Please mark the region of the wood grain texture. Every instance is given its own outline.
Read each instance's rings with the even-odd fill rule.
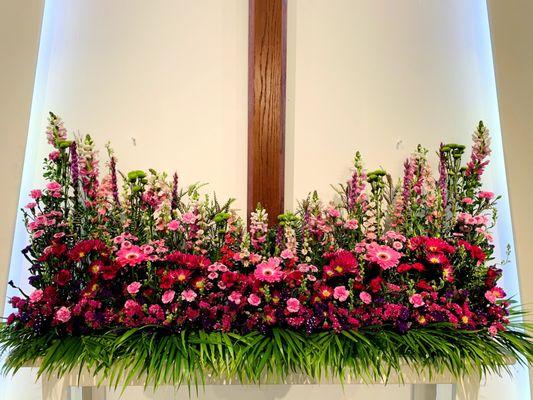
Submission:
[[[285,108],[286,50],[286,0],[249,0],[249,89],[248,146],[248,216],[259,203],[268,211],[271,225],[277,221],[277,215],[283,213],[284,203],[284,176]]]

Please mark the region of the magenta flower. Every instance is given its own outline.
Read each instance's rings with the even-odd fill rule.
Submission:
[[[283,273],[280,267],[281,260],[277,257],[273,257],[268,259],[268,261],[258,264],[254,272],[255,278],[259,280],[271,283],[280,281],[283,277]]]
[[[130,283],[127,287],[127,290],[129,294],[133,295],[138,293],[141,286],[141,283],[135,281],[135,282]]]
[[[175,296],[175,291],[172,290],[168,290],[164,292],[162,296],[162,302],[165,304],[167,304],[173,301]],[[182,296],[183,298],[183,293]]]
[[[300,302],[298,299],[294,298],[291,298],[287,300],[287,306],[286,308],[288,312],[294,313],[298,312],[300,308]]]
[[[197,296],[196,292],[194,290],[190,289],[182,291],[181,296],[182,299],[188,302],[191,302],[195,300]]]
[[[367,258],[368,260],[377,264],[384,270],[386,270],[397,266],[402,255],[402,254],[396,251],[389,246],[379,245],[376,244],[368,247]]]
[[[345,286],[338,286],[334,288],[334,295],[333,293],[334,298],[340,301],[340,302],[344,302],[349,296],[349,292],[346,288]]]

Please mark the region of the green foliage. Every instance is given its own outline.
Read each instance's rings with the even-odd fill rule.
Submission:
[[[59,376],[86,368],[92,373],[110,382],[116,388],[134,379],[144,379],[146,386],[157,386],[165,384],[182,385],[197,389],[209,380],[236,379],[242,383],[284,383],[290,373],[303,374],[316,381],[337,379],[342,383],[346,379],[362,379],[365,383],[378,379],[388,380],[393,372],[401,374],[401,366],[406,365],[431,375],[448,371],[458,377],[469,373],[509,372],[509,363],[514,360],[525,365],[533,363],[533,350],[530,324],[512,323],[509,330],[491,338],[485,331],[458,330],[449,324],[433,324],[425,328],[412,329],[403,335],[391,329],[367,327],[358,331],[324,332],[310,335],[286,329],[274,329],[270,335],[253,332],[242,336],[232,333],[184,331],[176,335],[157,327],[149,326],[122,331],[112,331],[84,336],[57,337],[54,333],[38,336],[27,329],[14,329],[8,326],[0,327],[0,351],[9,352],[2,372],[10,373],[33,363],[39,363],[39,374]]]

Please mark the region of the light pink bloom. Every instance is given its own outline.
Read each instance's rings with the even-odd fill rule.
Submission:
[[[238,305],[239,304],[241,303],[242,295],[242,294],[236,291],[233,291],[228,298],[229,300]]]
[[[357,229],[358,225],[359,225],[357,220],[355,219],[350,219],[345,222],[344,227],[348,229],[353,230]]]
[[[49,183],[46,186],[47,190],[51,191],[52,192],[61,190],[61,185],[57,182],[54,181]]]
[[[392,247],[396,250],[401,250],[403,247],[403,243],[399,241],[395,241],[392,243]]]
[[[167,304],[173,301],[175,296],[175,291],[172,290],[168,290],[164,292],[162,296],[162,302],[165,304]],[[183,293],[182,296],[183,298]]]
[[[330,217],[335,218],[337,218],[341,216],[340,211],[332,207],[329,207],[327,211]]]
[[[189,212],[182,214],[182,219],[184,223],[188,224],[192,224],[196,221],[197,217],[194,213],[190,212]]]
[[[216,272],[211,272],[208,274],[208,278],[211,280],[213,280],[216,279],[218,277],[218,273]]]
[[[191,302],[195,300],[197,296],[196,292],[194,290],[190,289],[182,291],[181,295],[182,299],[188,302]]]
[[[30,209],[34,209],[36,207],[36,203],[35,202],[31,202],[27,204],[26,203],[25,208]]]
[[[466,197],[461,200],[464,204],[471,204],[473,203],[473,199],[469,197]]]
[[[176,220],[171,220],[167,225],[168,229],[172,231],[176,231],[180,226],[180,222]]]
[[[261,302],[261,301],[260,297],[255,294],[251,293],[253,294],[250,294],[247,300],[250,305],[254,306],[258,306]]]
[[[55,315],[55,319],[63,323],[65,323],[69,321],[71,317],[71,313],[67,307],[63,306],[56,311]]]
[[[43,292],[41,289],[37,289],[31,293],[29,297],[30,299],[30,303],[34,303],[40,301],[43,297]]]
[[[494,193],[492,192],[485,191],[481,191],[478,193],[478,197],[480,198],[487,199],[489,200],[494,198]]]
[[[309,271],[310,269],[309,265],[307,264],[299,264],[298,266],[298,270],[303,273],[305,273]]]
[[[35,231],[32,235],[33,238],[36,239],[44,235],[44,231],[42,230],[37,230],[39,231]]]
[[[349,296],[349,292],[346,288],[345,286],[338,286],[334,288],[334,295],[333,293],[334,298],[340,301],[340,302],[344,302]]]
[[[492,325],[488,328],[489,335],[493,337],[498,333],[498,329],[497,328],[494,324]]]
[[[127,286],[127,290],[129,294],[133,295],[138,293],[141,286],[141,283],[140,283],[136,281],[131,283]]]
[[[397,266],[402,255],[402,254],[396,251],[388,246],[378,245],[373,245],[368,247],[367,259],[372,262],[376,263],[384,270]]]
[[[493,289],[486,291],[485,296],[486,299],[491,303],[495,303],[497,300],[505,297],[505,292],[499,287],[494,287]]]
[[[409,302],[416,308],[423,306],[425,303],[423,299],[422,295],[418,294],[414,294],[409,298]]]
[[[276,257],[268,258],[268,261],[258,264],[254,272],[254,276],[261,281],[265,281],[271,283],[280,281],[283,277],[283,273],[280,267],[281,259]]]
[[[286,259],[290,259],[294,258],[294,256],[291,250],[287,249],[285,249],[280,253],[281,258]]]
[[[359,295],[359,297],[364,304],[370,304],[372,300],[372,299],[371,295],[367,292],[366,291],[362,291]]]
[[[30,191],[30,197],[36,200],[40,198],[42,195],[42,191],[38,189],[37,189]]]
[[[294,298],[291,298],[287,300],[287,311],[291,312],[292,313],[298,312],[300,308],[300,302],[298,299]]]

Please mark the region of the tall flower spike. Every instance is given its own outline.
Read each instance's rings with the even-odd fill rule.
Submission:
[[[470,160],[467,164],[466,171],[466,176],[474,176],[478,180],[479,180],[489,162],[487,158],[491,153],[490,146],[491,142],[488,129],[484,125],[482,121],[480,121],[477,128],[472,137],[473,141],[472,151]]]
[[[174,173],[173,177],[172,196],[171,205],[171,209],[173,210],[177,209],[178,205],[178,177],[177,173]]]
[[[115,202],[116,206],[120,206],[120,204],[118,188],[117,173],[116,168],[116,158],[113,156],[111,156],[110,162],[111,182],[113,198]]]
[[[447,181],[448,175],[446,161],[446,155],[443,150],[444,145],[441,142],[439,150],[439,180],[438,184],[443,206],[445,208],[447,204]]]

